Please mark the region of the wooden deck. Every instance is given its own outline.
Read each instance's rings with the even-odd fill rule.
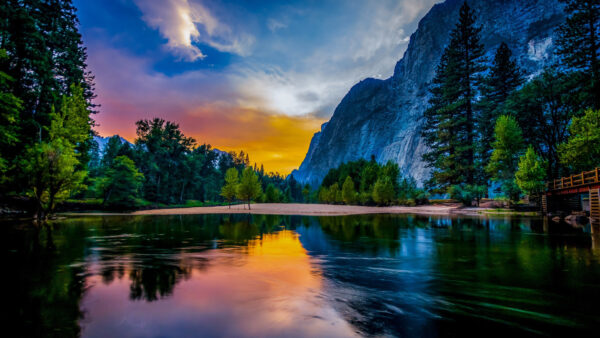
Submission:
[[[546,186],[546,192],[542,198],[542,210],[546,213],[548,212],[549,204],[549,199],[559,198],[555,196],[562,195],[581,194],[585,193],[589,194],[590,208],[590,214],[593,224],[600,222],[600,168],[596,168],[596,169],[572,175],[568,177],[563,177],[547,183]]]
[[[547,183],[546,186],[548,195],[560,194],[564,194],[585,193],[592,189],[600,188],[600,168],[596,168],[596,169],[572,175],[568,177],[563,177]]]

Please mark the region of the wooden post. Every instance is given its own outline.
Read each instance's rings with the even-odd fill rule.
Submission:
[[[600,189],[590,189],[589,194],[590,212],[590,216],[592,220],[592,224],[596,225],[600,224]]]

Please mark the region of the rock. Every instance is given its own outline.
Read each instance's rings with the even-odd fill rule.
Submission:
[[[430,170],[421,159],[427,148],[420,135],[423,124],[423,114],[429,98],[428,85],[434,74],[444,49],[449,40],[449,33],[457,21],[459,9],[464,0],[448,0],[434,6],[420,22],[416,31],[411,37],[408,47],[402,59],[396,64],[393,76],[385,80],[367,79],[356,84],[341,101],[330,120],[312,139],[309,150],[299,169],[292,173],[299,182],[318,185],[329,170],[345,162],[373,156],[380,162],[395,161],[400,167],[403,175],[413,177],[421,185],[429,176]],[[469,1],[477,13],[478,25],[482,26],[482,41],[485,47],[486,59],[491,62],[494,54],[501,42],[507,43],[519,65],[529,78],[535,75],[552,62],[556,27],[564,21],[563,5],[557,0],[518,0],[486,1]]]

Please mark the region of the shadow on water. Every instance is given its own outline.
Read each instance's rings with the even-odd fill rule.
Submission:
[[[80,217],[52,222],[46,230],[13,222],[2,224],[2,256],[5,270],[5,306],[10,332],[16,332],[15,336],[99,336],[117,333],[123,336],[157,335],[164,336],[193,336],[201,329],[205,336],[342,336],[355,335],[428,336],[455,336],[467,333],[557,335],[590,333],[599,323],[600,285],[600,259],[598,232],[588,226],[574,227],[540,218],[501,218],[388,215],[317,217],[259,215],[188,215],[184,216],[138,216]]]

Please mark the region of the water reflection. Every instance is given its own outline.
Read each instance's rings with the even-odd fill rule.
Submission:
[[[600,254],[595,244],[598,236],[588,227],[575,228],[538,218],[499,218],[378,215],[338,217],[310,217],[229,215],[189,216],[102,217],[74,218],[55,222],[46,230],[19,224],[3,224],[3,265],[10,273],[5,290],[9,328],[21,336],[237,336],[339,336],[368,335],[413,336],[451,336],[476,332],[555,335],[588,333],[599,323],[597,305],[600,301]]]

